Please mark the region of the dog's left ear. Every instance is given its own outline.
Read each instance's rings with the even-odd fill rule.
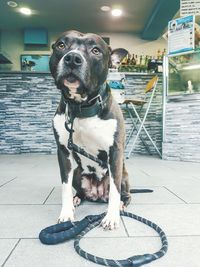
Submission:
[[[54,42],[51,46],[52,50],[53,49],[55,48],[55,44]]]

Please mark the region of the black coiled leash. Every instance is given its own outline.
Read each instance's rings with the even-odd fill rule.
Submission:
[[[138,267],[156,260],[160,258],[165,255],[168,249],[168,243],[167,238],[163,230],[159,226],[152,222],[146,219],[136,215],[129,212],[121,211],[119,215],[128,217],[134,219],[143,223],[154,229],[159,235],[161,240],[162,246],[160,250],[152,254],[136,255],[123,260],[117,260],[101,258],[88,253],[81,248],[79,244],[84,235],[97,226],[101,223],[102,219],[105,215],[105,213],[98,215],[90,215],[79,221],[73,223],[69,221],[51,226],[44,229],[40,232],[39,237],[40,241],[44,244],[52,245],[60,243],[70,239],[75,238],[74,243],[74,247],[77,253],[84,258],[95,263],[102,265],[115,267],[117,266],[126,267]]]

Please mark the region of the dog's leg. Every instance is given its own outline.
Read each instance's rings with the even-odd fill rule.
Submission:
[[[72,189],[73,171],[74,171],[73,164],[73,159],[71,155],[68,151],[67,149],[62,147],[63,148],[58,148],[58,158],[60,169],[62,184],[62,207],[58,222],[63,222],[69,220],[73,221],[74,219],[74,214],[73,195]]]
[[[125,163],[123,163],[122,179],[121,186],[121,201],[123,202],[123,206],[124,208],[128,206],[130,204],[131,200],[130,188],[128,176],[128,173],[125,166]]]
[[[121,150],[117,147],[113,147],[110,153],[110,178],[109,176],[110,184],[109,195],[108,210],[106,215],[102,221],[102,225],[105,229],[109,229],[111,230],[119,227],[120,215],[120,205],[121,207],[120,198],[121,185],[122,175],[122,170],[123,160],[122,158],[123,154]]]

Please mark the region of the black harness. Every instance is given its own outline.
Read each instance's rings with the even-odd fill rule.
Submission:
[[[68,104],[68,118],[65,122],[65,127],[66,129],[69,133],[68,146],[67,144],[68,149],[74,152],[82,155],[86,157],[99,164],[104,169],[109,167],[107,162],[101,160],[91,154],[88,153],[82,148],[73,143],[73,124],[74,120],[76,117],[81,118],[86,118],[95,116],[100,114],[106,106],[108,98],[109,98],[110,90],[108,85],[104,83],[104,85],[100,87],[99,94],[90,100],[88,101],[88,105],[76,104],[72,104],[71,102],[65,103]]]
[[[119,215],[128,217],[134,219],[143,223],[154,229],[159,235],[161,240],[162,246],[160,250],[152,254],[136,255],[123,260],[117,260],[109,259],[98,257],[88,253],[81,248],[79,244],[82,237],[87,233],[98,225],[100,225],[105,213],[98,215],[90,215],[79,221],[73,223],[69,221],[51,226],[44,229],[40,232],[39,237],[40,241],[44,244],[52,245],[60,243],[73,238],[75,239],[74,244],[75,249],[78,254],[86,259],[95,263],[107,266],[116,267],[138,267],[156,260],[160,258],[165,255],[168,249],[168,242],[166,236],[164,232],[159,226],[152,222],[146,219],[128,212],[121,211]],[[69,132],[68,147],[72,152],[78,153],[96,162],[104,168],[108,168],[109,175],[110,174],[110,170],[108,162],[104,162],[99,159],[88,153],[82,148],[73,143],[73,122],[75,117],[83,118],[86,117],[91,117],[96,115],[103,110],[104,107],[108,98],[106,95],[106,88],[104,87],[101,91],[99,95],[93,99],[93,104],[87,107],[79,105],[75,106],[70,106],[69,102],[69,111],[68,118],[71,118],[64,124],[68,132]]]

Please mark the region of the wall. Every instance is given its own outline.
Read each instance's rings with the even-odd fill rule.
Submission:
[[[200,100],[200,95],[197,94],[193,96],[187,95],[181,99],[174,101],[168,99],[166,105],[165,125],[163,143],[163,159],[171,160],[200,162]]]
[[[53,134],[52,125],[52,120],[60,98],[60,93],[55,87],[53,79],[50,74],[24,73],[0,73],[0,153],[7,154],[30,153],[40,153],[51,154],[56,153],[56,146]],[[158,89],[148,116],[146,126],[150,133],[153,139],[161,151],[162,125],[162,82],[160,78]],[[136,93],[143,93],[146,82],[153,76],[150,75],[127,75],[127,96],[131,96]],[[147,154],[147,152],[139,138],[134,152],[143,154]],[[127,114],[127,111],[123,110],[125,118],[127,134],[129,133],[131,126],[131,122],[130,118]],[[143,137],[149,144],[152,154],[156,153],[143,132]],[[127,148],[128,150],[130,148],[131,142],[130,142]]]
[[[0,65],[0,69],[20,70],[20,54],[51,54],[51,48],[49,47],[39,48],[41,47],[33,47],[28,49],[24,47],[23,40],[23,31],[2,31],[0,38],[0,45],[1,49],[7,53],[10,57],[12,59],[13,65]],[[156,55],[158,49],[163,50],[166,46],[166,41],[163,39],[159,39],[153,42],[142,40],[139,35],[121,34],[100,33],[101,36],[110,37],[110,42],[112,49],[122,47],[126,49],[131,53],[140,54],[146,54],[154,56]],[[60,34],[60,32],[49,32],[49,42],[50,46],[56,39]]]
[[[150,41],[144,40],[140,38],[140,35],[120,34],[109,34],[103,33],[100,35],[110,37],[110,45],[112,49],[122,47],[126,49],[132,54],[132,53],[141,55],[141,54],[153,56],[156,56],[158,48],[159,49],[163,52],[163,49],[167,47],[167,42],[162,38],[159,39],[155,41]]]

